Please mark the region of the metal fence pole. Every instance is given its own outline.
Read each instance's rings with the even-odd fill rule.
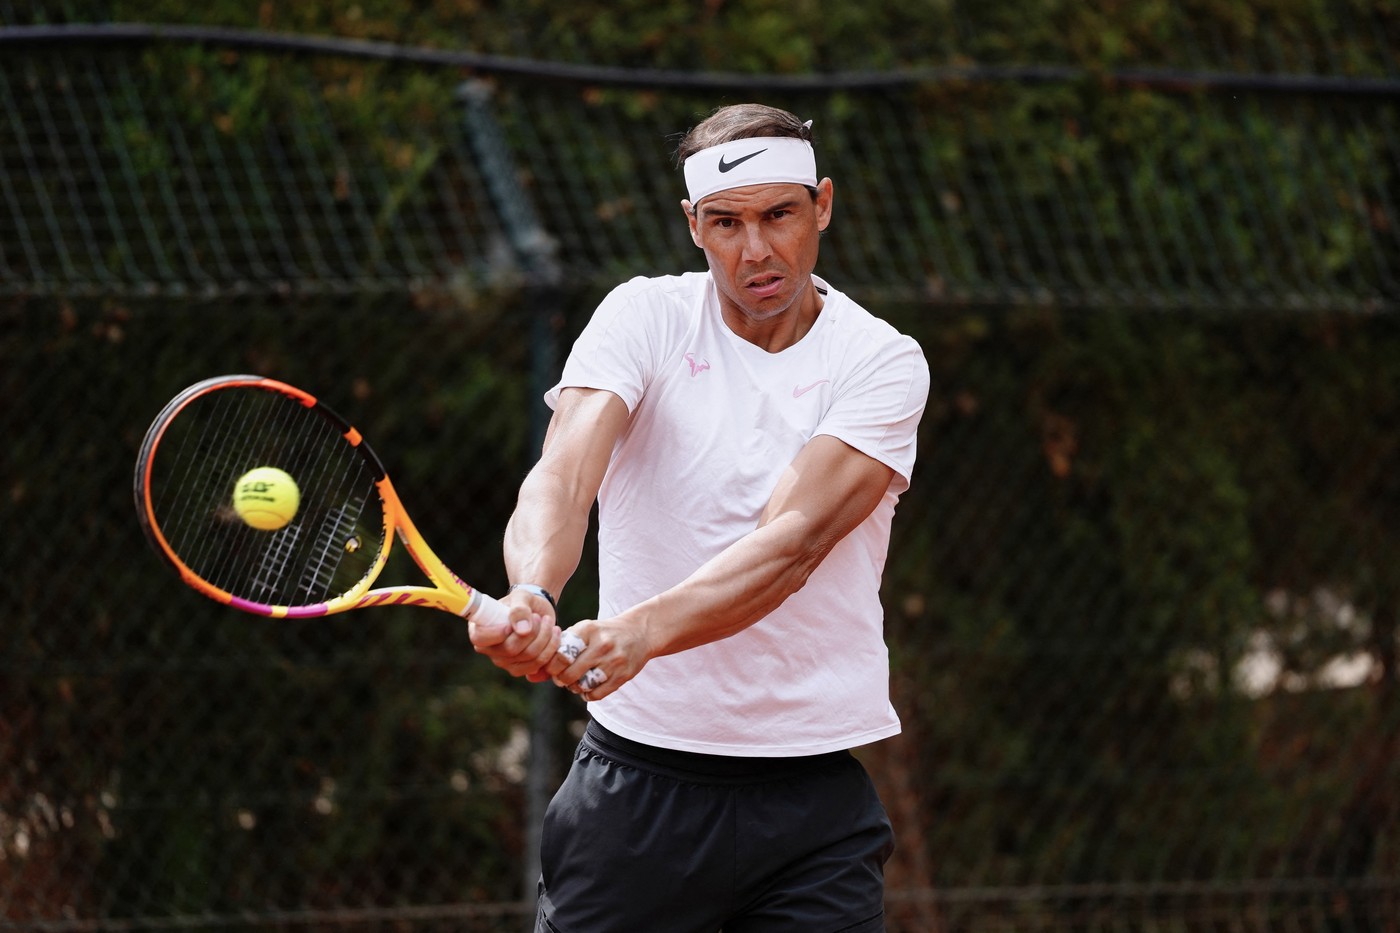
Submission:
[[[553,383],[558,353],[557,338],[551,321],[557,310],[562,274],[555,257],[555,242],[545,230],[521,186],[508,144],[491,108],[492,87],[484,81],[474,80],[462,84],[457,95],[463,101],[467,134],[490,195],[501,218],[513,252],[524,273],[528,312],[530,316],[530,395],[532,402],[538,401]],[[538,877],[540,872],[539,846],[542,821],[556,782],[557,764],[552,750],[558,729],[560,693],[547,684],[532,690],[528,768],[526,778],[526,847],[522,869],[522,898],[531,908],[526,930],[533,930]],[[542,447],[549,415],[538,403],[530,406],[530,463]]]

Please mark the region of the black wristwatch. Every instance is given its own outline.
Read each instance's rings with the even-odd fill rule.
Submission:
[[[542,587],[535,584],[525,583],[512,584],[509,588],[510,591],[521,590],[528,592],[541,597],[547,601],[553,609],[557,609],[556,601],[553,595],[548,591]]]

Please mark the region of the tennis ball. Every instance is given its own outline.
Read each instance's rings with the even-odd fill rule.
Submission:
[[[289,474],[279,468],[264,466],[249,471],[239,478],[235,485],[233,497],[233,508],[246,524],[259,530],[270,531],[280,529],[289,523],[296,514],[300,504],[300,492],[296,483]]]

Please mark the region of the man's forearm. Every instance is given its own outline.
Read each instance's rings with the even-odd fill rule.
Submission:
[[[621,617],[643,627],[652,657],[670,654],[729,637],[768,615],[802,587],[833,544],[803,528],[800,517],[788,516],[755,530],[697,569],[690,577],[668,590],[622,613]]]
[[[522,485],[518,502],[505,531],[503,553],[507,573],[511,583],[532,583],[542,586],[557,596],[574,573],[579,563],[588,529],[589,504],[580,509],[556,476],[537,466]]]
[[[840,540],[871,514],[891,482],[891,469],[833,438],[820,436],[809,443],[780,480],[757,528],[710,559],[682,582],[620,614],[614,623],[639,630],[631,663],[639,669],[645,659],[678,652],[730,636],[759,621],[797,592]]]

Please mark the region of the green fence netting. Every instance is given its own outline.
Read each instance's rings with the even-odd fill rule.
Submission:
[[[472,110],[485,110],[514,157],[517,183],[548,218],[547,230],[573,281],[610,282],[640,269],[694,267],[701,260],[673,215],[683,192],[669,155],[677,134],[722,99],[757,93],[815,119],[823,172],[839,180],[838,223],[827,248],[827,268],[868,295],[935,302],[1262,309],[1390,308],[1400,293],[1393,270],[1396,167],[1400,154],[1395,98],[1339,83],[1291,94],[1287,84],[1220,88],[1220,78],[1173,82],[1067,71],[1032,80],[1021,72],[920,81],[905,77],[837,91],[821,85],[653,91],[556,81],[459,78],[448,67],[259,52],[253,35],[209,31],[227,43],[37,42],[7,44],[0,103],[11,131],[3,138],[0,278],[7,293],[172,294],[345,291],[407,287],[470,292],[511,273],[514,256],[481,178]]]

